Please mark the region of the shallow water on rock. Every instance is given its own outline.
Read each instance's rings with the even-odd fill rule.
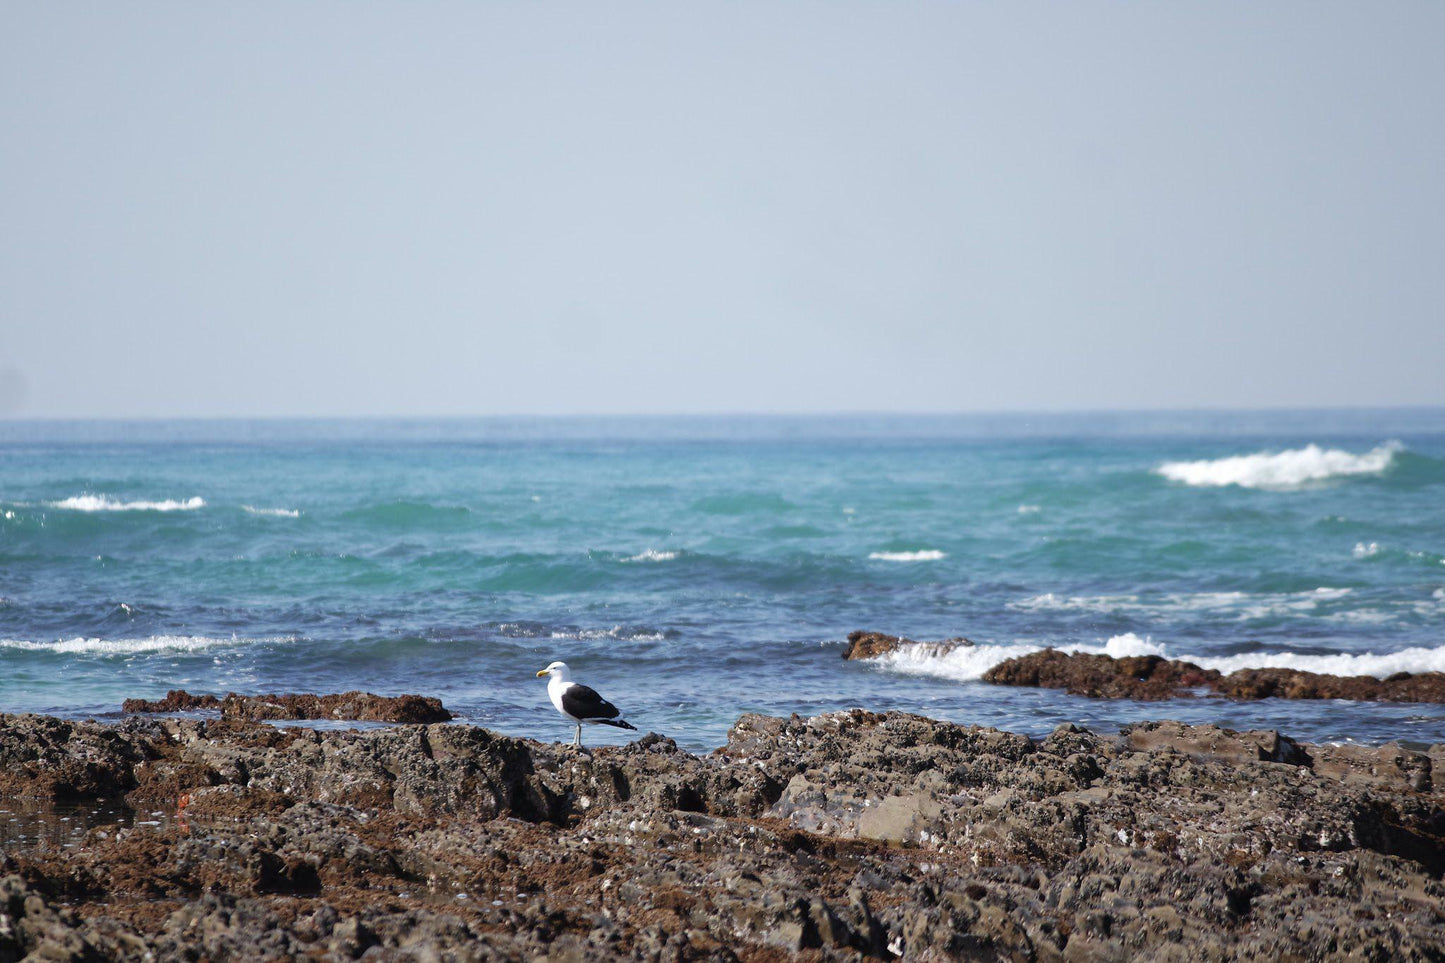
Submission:
[[[0,852],[11,855],[42,852],[75,851],[85,848],[89,834],[94,830],[98,834],[112,834],[119,830],[145,828],[166,829],[176,822],[175,810],[135,810],[118,801],[111,802],[57,803],[33,799],[0,797]]]

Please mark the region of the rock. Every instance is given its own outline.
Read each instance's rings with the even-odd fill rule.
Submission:
[[[720,751],[699,758],[657,734],[586,754],[459,724],[315,731],[228,720],[136,717],[112,726],[0,715],[0,765],[6,791],[87,801],[121,792],[162,816],[95,826],[76,848],[6,846],[0,880],[0,959],[436,959],[681,960],[894,958],[933,959],[1439,959],[1445,952],[1445,793],[1435,789],[1434,768],[1445,748],[1306,746],[1272,731],[1243,732],[1164,721],[1133,726],[1114,737],[1064,725],[1042,740],[900,713],[845,712],[804,719],[743,716]]]
[[[1132,749],[1143,751],[1162,749],[1231,762],[1262,761],[1304,765],[1309,758],[1294,741],[1272,730],[1237,731],[1210,725],[1189,725],[1172,721],[1145,723],[1129,726],[1122,730],[1123,738]]]
[[[1366,701],[1445,703],[1445,672],[1400,673],[1381,679],[1365,676],[1345,677],[1279,668],[1239,670],[1220,680],[1215,687],[1220,694],[1239,699],[1287,698],[1292,699],[1343,699]]]
[[[1381,680],[1366,676],[1346,677],[1275,668],[1237,670],[1227,676],[1194,664],[1153,655],[1117,658],[1100,654],[1069,653],[1046,649],[1002,662],[988,670],[982,679],[994,684],[1065,689],[1073,694],[1099,698],[1165,699],[1191,694],[1186,690],[1203,687],[1230,698],[1249,700],[1271,698],[1445,703],[1445,672],[1400,673]]]
[[[222,701],[214,695],[193,695],[183,690],[169,690],[164,699],[151,701],[137,698],[125,699],[122,708],[123,713],[170,713],[200,710],[219,709]]]
[[[866,838],[898,843],[912,843],[928,839],[931,833],[937,833],[941,825],[942,807],[930,793],[916,793],[903,796],[888,796],[862,813],[859,818],[857,828],[858,834]]]
[[[1116,658],[1105,655],[1063,652],[1050,648],[1003,662],[989,669],[982,679],[993,684],[1065,689],[1073,694],[1095,697],[1157,700],[1175,697],[1182,690],[1211,684],[1219,678],[1219,673],[1187,662],[1166,659],[1153,655]]]
[[[842,656],[844,660],[863,660],[876,658],[905,647],[919,650],[920,654],[941,655],[961,646],[973,646],[972,642],[962,636],[936,642],[917,642],[910,639],[874,632],[856,631],[849,634],[847,638],[848,644]]]
[[[438,699],[416,695],[386,697],[358,691],[328,695],[300,694],[247,696],[231,693],[222,698],[211,695],[193,695],[182,690],[172,690],[161,700],[128,699],[122,704],[125,713],[167,713],[219,708],[223,718],[255,721],[324,719],[422,724],[449,721],[453,716]]]

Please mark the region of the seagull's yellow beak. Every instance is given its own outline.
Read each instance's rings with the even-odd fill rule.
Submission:
[[[548,675],[548,669],[539,670],[536,674],[536,677],[543,677]]]

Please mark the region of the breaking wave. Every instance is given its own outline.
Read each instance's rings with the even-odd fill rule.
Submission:
[[[87,512],[124,511],[157,511],[162,512],[195,510],[205,507],[206,502],[198,496],[183,500],[137,501],[119,501],[106,495],[84,494],[49,503],[53,508]]]
[[[1412,647],[1389,653],[1311,654],[1284,652],[1253,652],[1230,656],[1212,657],[1170,651],[1163,645],[1130,633],[1109,638],[1104,644],[1071,644],[1051,646],[1065,653],[1105,654],[1117,658],[1142,655],[1156,655],[1184,661],[1227,674],[1240,669],[1261,668],[1285,668],[1332,675],[1385,677],[1400,672],[1445,671],[1445,647]],[[965,645],[940,654],[936,645],[921,643],[905,646],[871,660],[890,670],[960,681],[975,681],[995,665],[1049,647],[1030,643]]]
[[[931,550],[907,551],[884,551],[874,552],[869,555],[868,559],[897,562],[934,561],[944,559],[947,554],[941,551]]]
[[[941,653],[933,643],[919,643],[900,647],[873,660],[890,669],[908,674],[933,676],[961,681],[977,680],[994,665],[1044,649],[1048,646],[1030,643],[985,644],[958,647]],[[1075,644],[1053,646],[1061,651],[1072,653],[1078,652],[1109,655],[1116,658],[1139,655],[1163,654],[1163,647],[1130,633],[1111,638],[1103,644]]]
[[[134,639],[109,639],[80,637],[44,642],[0,638],[0,649],[68,654],[125,655],[161,652],[196,652],[220,646],[249,644],[259,642],[292,641],[290,638],[246,639],[234,637],[223,638],[217,637],[163,635]]]
[[[259,508],[248,505],[241,505],[242,509],[247,513],[260,516],[284,517],[291,518],[298,518],[301,513],[299,510],[280,508]]]
[[[1190,593],[1168,593],[1144,596],[1132,594],[1088,596],[1065,596],[1048,593],[1008,603],[1009,608],[1019,611],[1039,611],[1084,612],[1097,615],[1154,617],[1162,615],[1199,614],[1210,616],[1232,616],[1240,620],[1247,620],[1291,615],[1298,616],[1332,614],[1340,608],[1331,604],[1349,597],[1353,590],[1349,588],[1321,587],[1309,591],[1272,593],[1249,593],[1238,591]]]
[[[1288,490],[1334,478],[1380,475],[1392,466],[1398,454],[1405,450],[1402,443],[1391,441],[1360,455],[1339,449],[1325,449],[1314,444],[1298,449],[1233,456],[1210,460],[1167,462],[1155,469],[1162,477],[1192,486],[1215,487],[1234,485],[1242,487],[1275,490]]]
[[[645,551],[637,555],[623,558],[622,561],[627,562],[653,562],[670,561],[676,559],[680,553],[676,551],[661,551],[649,548]]]

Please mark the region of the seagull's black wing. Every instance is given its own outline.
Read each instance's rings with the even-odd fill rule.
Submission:
[[[576,719],[582,720],[597,719],[601,720],[617,718],[621,711],[589,687],[579,684],[573,684],[564,690],[561,697],[562,707],[566,713]]]

